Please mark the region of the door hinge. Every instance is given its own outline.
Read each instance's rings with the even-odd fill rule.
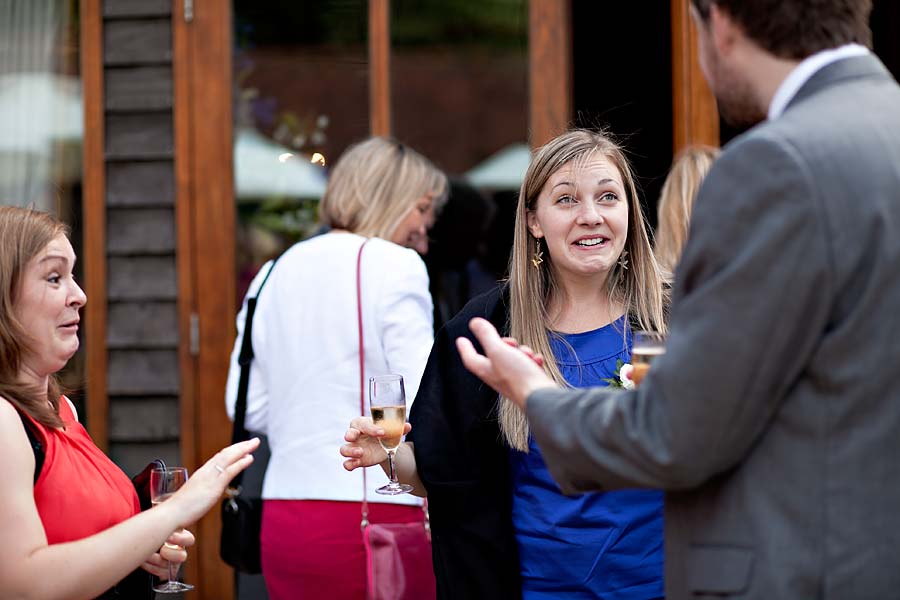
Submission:
[[[188,23],[192,22],[194,17],[194,0],[183,0],[183,11],[184,21]]]
[[[198,356],[200,351],[200,319],[198,313],[191,313],[190,318],[190,330],[189,334],[190,338],[189,343],[189,349],[191,356]]]

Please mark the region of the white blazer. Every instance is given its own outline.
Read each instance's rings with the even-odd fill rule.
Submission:
[[[356,258],[364,237],[348,233],[328,233],[294,245],[280,258],[259,297],[252,332],[255,358],[251,368],[246,419],[246,429],[266,433],[272,451],[261,494],[266,499],[304,499],[358,501],[362,500],[362,471],[345,472],[339,450],[345,431],[352,418],[359,415],[359,366],[356,285]],[[361,277],[365,355],[365,379],[378,374],[397,373],[404,376],[408,407],[415,397],[433,340],[433,316],[426,269],[420,257],[413,250],[373,237],[363,251]],[[246,313],[246,299],[237,319],[238,334],[232,354],[226,392],[226,407],[233,420],[240,369],[238,361]],[[420,504],[420,500],[408,495],[389,497],[374,494],[374,490],[388,481],[381,468],[368,468],[368,500],[402,504]],[[254,296],[270,267],[266,264],[251,284],[247,296]]]

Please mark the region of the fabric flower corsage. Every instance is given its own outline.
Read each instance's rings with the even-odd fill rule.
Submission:
[[[617,360],[614,377],[603,379],[603,381],[610,387],[628,390],[634,389],[635,385],[631,377],[633,371],[633,367],[630,363],[625,363],[621,360]]]

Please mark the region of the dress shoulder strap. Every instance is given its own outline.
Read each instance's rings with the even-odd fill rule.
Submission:
[[[43,442],[39,439],[32,423],[23,413],[17,410],[28,438],[34,454],[35,464],[34,475],[33,480],[35,484],[38,480],[41,472],[45,457]]]

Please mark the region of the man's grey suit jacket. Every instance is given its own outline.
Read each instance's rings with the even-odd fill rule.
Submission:
[[[688,598],[819,599],[900,598],[900,88],[874,55],[841,60],[820,70],[803,87],[780,118],[759,125],[727,146],[703,185],[695,207],[690,239],[676,276],[668,353],[657,361],[638,392],[595,390],[548,390],[532,393],[526,407],[532,430],[554,477],[566,492],[641,486],[666,489],[666,589],[669,600]]]

